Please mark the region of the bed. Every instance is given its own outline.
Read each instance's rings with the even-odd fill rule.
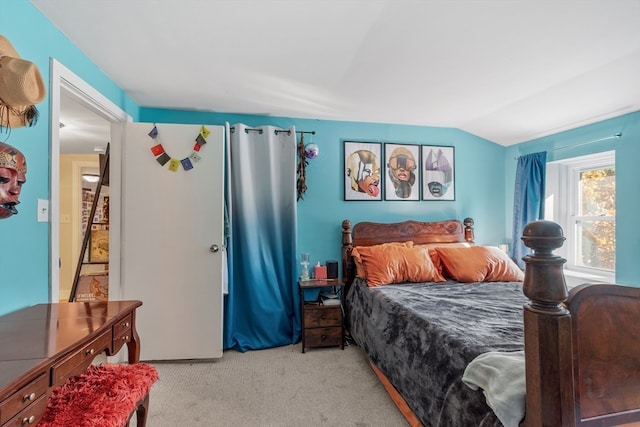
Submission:
[[[475,390],[462,380],[471,362],[487,354],[522,355],[522,378],[510,382],[521,384],[524,414],[520,426],[608,426],[640,421],[640,309],[640,289],[615,285],[599,284],[581,285],[567,292],[562,271],[564,260],[552,253],[563,244],[562,228],[550,221],[536,221],[525,228],[523,240],[534,252],[525,258],[527,267],[520,277],[508,263],[494,260],[504,258],[497,249],[474,244],[473,220],[468,218],[463,221],[451,220],[430,222],[410,221],[395,223],[362,222],[352,226],[349,220],[342,221],[342,276],[345,283],[345,314],[347,334],[363,351],[411,425],[438,426],[502,426],[482,388]],[[416,264],[429,264],[429,273],[412,271]],[[477,266],[478,256],[486,256],[491,268]],[[435,280],[424,280],[430,274],[436,274]],[[453,263],[445,258],[456,253]]]

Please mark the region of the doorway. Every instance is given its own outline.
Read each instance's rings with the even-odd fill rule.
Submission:
[[[75,166],[64,164],[65,168],[71,167],[71,174],[77,176],[70,180],[81,186],[81,168],[99,167],[98,148],[105,149],[109,139],[111,123],[131,122],[131,117],[92,87],[56,60],[52,58],[50,93],[51,124],[50,206],[50,302],[56,302],[67,299],[71,285],[66,277],[61,281],[61,266],[69,267],[74,274],[80,250],[75,250],[76,258],[72,260],[70,255],[61,256],[61,242],[67,238],[71,244],[78,239],[77,231],[71,232],[71,226],[64,234],[60,232],[67,220],[71,221],[71,212],[61,212],[61,199],[69,192],[76,192],[69,187],[61,185],[60,174],[64,158],[67,154],[77,156],[89,156],[76,159]],[[121,295],[118,284],[120,275],[120,196],[121,192],[120,165],[120,148],[115,144],[110,147],[110,200],[111,207],[109,280],[116,282],[110,287],[112,299],[117,299]],[[77,127],[74,131],[78,138],[69,138],[66,126],[73,126]],[[78,189],[78,198],[81,193]]]

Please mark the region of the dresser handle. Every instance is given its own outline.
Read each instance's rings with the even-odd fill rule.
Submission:
[[[127,341],[129,338],[129,336],[123,336],[122,339],[123,341]]]
[[[87,349],[85,353],[87,354],[85,355],[92,355],[96,352],[95,351],[92,347],[91,349]]]
[[[32,392],[33,393],[24,396],[23,398],[23,402],[30,401],[31,401],[35,400],[36,396],[36,393]]]
[[[130,326],[129,322],[124,322],[122,326],[126,328],[128,328]]]
[[[35,416],[33,415],[27,418],[23,418],[22,423],[22,425],[31,424],[35,421]]]

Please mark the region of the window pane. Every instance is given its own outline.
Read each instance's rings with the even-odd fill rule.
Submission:
[[[579,191],[580,191],[579,216],[615,216],[615,196],[616,192],[615,185],[615,168],[600,168],[602,169],[589,170],[580,172],[580,176]]]
[[[577,264],[586,267],[598,268],[610,270],[615,270],[615,221],[597,220],[581,220],[576,223],[577,247],[576,246],[577,254],[576,260]]]

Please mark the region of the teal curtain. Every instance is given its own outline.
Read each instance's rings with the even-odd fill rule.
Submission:
[[[227,210],[230,229],[227,249],[228,263],[228,293],[225,298],[224,329],[224,347],[242,351],[268,348],[297,343],[300,338],[300,311],[297,287],[297,248],[296,165],[297,157],[295,128],[283,130],[270,126],[251,128],[243,124],[236,124],[228,128],[229,143],[227,171]]]
[[[522,242],[521,237],[525,226],[530,222],[544,218],[545,190],[546,160],[546,152],[540,152],[531,154],[520,156],[517,163],[514,198],[512,249],[511,257],[520,268],[524,269],[525,265],[521,258],[528,254],[529,250]]]

